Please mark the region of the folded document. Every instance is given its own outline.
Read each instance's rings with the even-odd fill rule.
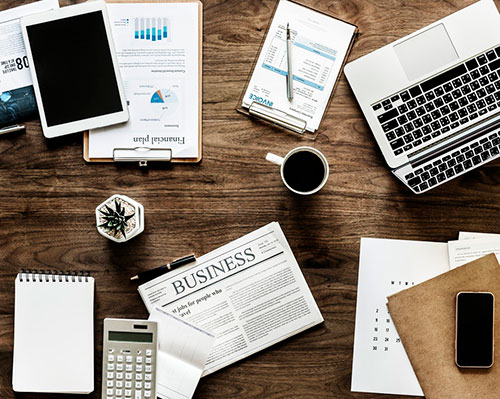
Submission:
[[[175,316],[157,308],[151,314],[149,320],[158,322],[158,340],[159,346],[157,359],[157,396],[163,399],[190,399],[194,393],[215,340],[215,336]]]

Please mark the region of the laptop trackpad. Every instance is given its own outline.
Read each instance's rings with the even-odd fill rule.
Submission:
[[[421,33],[394,46],[396,54],[409,80],[413,80],[425,74],[427,74],[459,58],[451,40],[445,28],[444,24],[440,24]]]

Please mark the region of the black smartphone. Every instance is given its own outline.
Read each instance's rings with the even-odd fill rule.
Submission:
[[[467,368],[488,368],[492,366],[494,362],[494,295],[490,292],[459,292],[456,297],[456,326],[455,349],[455,361],[458,367]]]

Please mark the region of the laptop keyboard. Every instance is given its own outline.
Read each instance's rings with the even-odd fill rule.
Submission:
[[[423,192],[437,185],[452,179],[458,175],[489,161],[494,158],[498,157],[500,153],[500,137],[498,133],[494,133],[487,136],[482,136],[472,143],[453,150],[451,152],[420,166],[410,173],[405,176],[407,184],[416,192]]]
[[[378,120],[393,151],[396,156],[409,152],[424,146],[432,139],[443,135],[452,133],[465,124],[481,116],[496,113],[500,108],[500,46],[473,58],[419,84],[392,96],[372,106]]]

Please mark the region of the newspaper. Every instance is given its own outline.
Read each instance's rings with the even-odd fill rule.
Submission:
[[[195,264],[172,271],[140,286],[138,290],[150,314],[157,307],[195,324],[215,335],[216,339],[205,366],[203,376],[207,375],[322,322],[323,319],[295,258],[278,223],[273,222],[204,256],[198,258]]]

